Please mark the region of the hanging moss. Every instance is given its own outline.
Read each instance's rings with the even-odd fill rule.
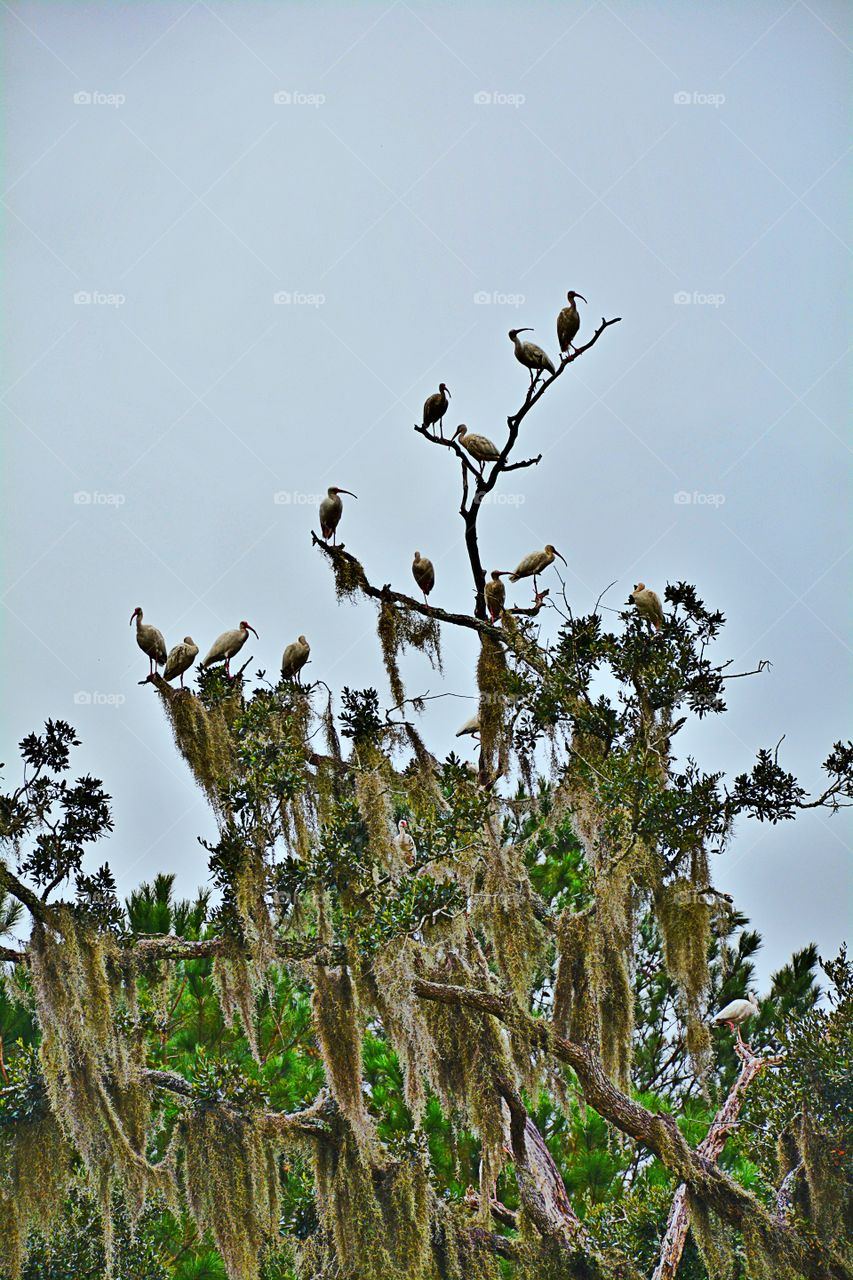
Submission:
[[[394,701],[397,706],[401,706],[405,700],[405,691],[399,669],[397,658],[399,643],[397,624],[397,610],[389,601],[383,600],[379,608],[378,621],[378,635],[384,663]]]
[[[502,842],[493,824],[489,824],[490,843],[475,908],[472,914],[475,927],[481,927],[493,946],[498,969],[506,986],[526,1009],[532,981],[544,962],[548,946],[548,938],[534,911],[531,886],[522,855],[518,849]]]
[[[355,789],[359,813],[368,833],[368,848],[371,861],[377,869],[397,879],[406,871],[408,865],[394,843],[393,834],[395,825],[390,793],[393,777],[387,762],[378,752],[362,748],[360,754],[365,762],[364,767],[356,771],[354,777]]]
[[[563,911],[559,921],[557,936],[558,965],[554,994],[553,1020],[556,1031],[570,1040],[597,1044],[599,1036],[599,1014],[595,975],[591,972],[595,952],[594,939],[595,917],[593,908],[580,912]]]
[[[692,1234],[709,1275],[710,1280],[733,1280],[736,1272],[736,1257],[729,1231],[711,1209],[704,1204],[701,1198],[687,1191],[687,1202]]]
[[[249,960],[237,944],[233,944],[224,952],[215,956],[212,968],[212,977],[216,987],[220,1008],[226,1025],[234,1027],[237,1014],[254,1058],[260,1058],[256,1036],[255,1021],[255,1011],[258,992],[258,983]]]
[[[197,1106],[182,1118],[177,1141],[183,1156],[187,1203],[199,1230],[211,1234],[222,1257],[229,1280],[258,1280],[260,1273],[260,1256],[265,1243],[278,1234],[279,1210],[278,1140],[261,1116],[247,1117],[227,1107]]]
[[[711,1054],[711,1034],[701,1015],[701,1006],[709,985],[708,954],[710,942],[711,909],[696,891],[695,882],[679,877],[666,886],[661,886],[655,896],[655,908],[662,939],[666,969],[677,985],[685,1002],[687,1021],[687,1046],[695,1074],[700,1077],[708,1067]]]
[[[501,776],[507,771],[509,762],[509,735],[507,709],[506,684],[507,669],[505,651],[501,643],[489,635],[481,635],[476,677],[480,695],[479,710],[479,724],[482,762],[490,776],[495,778]]]
[[[208,708],[192,693],[185,691],[178,696],[160,695],[169,718],[177,748],[188,764],[197,782],[207,796],[216,811],[220,811],[222,786],[232,776],[235,765],[235,755],[230,730],[230,722],[239,705],[239,698],[236,693],[224,703],[218,703]]]
[[[326,548],[331,561],[335,582],[336,597],[339,601],[348,600],[352,601],[358,598],[367,584],[367,580],[363,567],[356,558],[341,548],[332,546]]]
[[[365,1161],[358,1144],[348,1132],[339,1127],[335,1135],[336,1141],[316,1143],[314,1157],[317,1203],[321,1222],[334,1246],[334,1253],[339,1275],[350,1280],[384,1280],[396,1274],[389,1251],[385,1221],[374,1191],[370,1167]]]
[[[348,969],[327,967],[318,963],[313,970],[313,985],[312,1004],[316,1029],[331,1090],[350,1127],[356,1143],[366,1149],[373,1145],[375,1135],[372,1122],[365,1108],[362,1092],[362,1027],[356,989]]]
[[[58,1122],[44,1098],[24,1111],[16,1106],[14,1115],[5,1114],[0,1108],[0,1255],[11,1280],[19,1280],[26,1252],[26,1241],[31,1231],[46,1235],[61,1208],[72,1174],[72,1151]]]
[[[133,1219],[141,1212],[146,1195],[159,1191],[168,1195],[172,1188],[172,1169],[167,1161],[153,1167],[144,1154],[149,1126],[149,1096],[140,1076],[145,1057],[141,1030],[130,1025],[122,984],[123,968],[115,938],[80,921],[67,906],[54,911],[54,929],[35,921],[30,942],[30,967],[36,1013],[41,1031],[40,1060],[51,1109],[79,1155],[100,1203],[108,1259],[111,1253],[111,1192],[119,1189]]]

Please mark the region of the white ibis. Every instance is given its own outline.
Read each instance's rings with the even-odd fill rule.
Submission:
[[[565,559],[552,544],[547,544],[543,551],[536,551],[523,558],[515,570],[509,576],[509,580],[513,583],[525,577],[532,576],[534,581],[534,591],[538,594],[537,577],[558,557],[566,564]]]
[[[516,359],[530,371],[531,387],[541,372],[548,371],[553,375],[556,371],[554,366],[546,352],[540,347],[532,342],[519,340],[518,334],[534,330],[527,328],[523,328],[516,330],[511,330],[508,335],[514,346]]]
[[[481,464],[481,472],[485,463],[498,460],[500,456],[500,452],[495,444],[488,438],[479,434],[468,432],[466,424],[460,424],[454,433],[452,440],[458,440],[460,445],[477,461]]]
[[[166,681],[170,681],[179,675],[182,689],[184,686],[183,675],[192,665],[199,652],[199,648],[190,636],[186,636],[182,642],[176,645],[170,650],[163,673],[163,677]]]
[[[480,731],[479,709],[473,716],[460,727],[455,736],[458,738],[466,735],[477,736]]]
[[[440,431],[443,437],[443,419],[448,409],[450,392],[446,385],[442,381],[439,385],[438,392],[431,394],[424,403],[422,427],[425,428],[433,426],[438,423]]]
[[[257,633],[253,627],[245,621],[241,621],[238,628],[224,632],[215,640],[208,653],[202,662],[201,667],[205,669],[216,663],[224,661],[226,677],[230,679],[230,660],[238,653],[245,643],[250,631],[257,637]]]
[[[283,654],[281,671],[283,679],[290,679],[294,678],[301,680],[300,674],[301,670],[307,662],[310,654],[310,646],[305,636],[300,634],[297,640],[286,647]]]
[[[646,587],[644,583],[638,582],[634,587],[626,603],[635,606],[639,615],[653,626],[657,632],[661,630],[664,619],[662,603],[657,593]]]
[[[741,998],[733,1000],[715,1015],[711,1022],[716,1025],[727,1025],[732,1031],[736,1031],[738,1043],[750,1052],[749,1048],[742,1040],[740,1026],[760,1012],[756,996],[750,992],[745,999]]]
[[[506,596],[506,587],[501,581],[501,577],[506,575],[508,571],[502,571],[492,570],[490,580],[484,585],[484,596],[490,619],[493,623],[499,620],[505,604]]]
[[[343,510],[343,504],[339,494],[345,493],[349,496],[358,497],[349,491],[338,487],[330,487],[327,491],[327,497],[321,501],[319,509],[320,526],[323,538],[326,542],[331,537],[335,542],[335,532],[341,518]]]
[[[420,551],[415,551],[412,566],[412,573],[415,581],[424,596],[424,603],[428,603],[427,598],[434,586],[435,580],[435,573],[433,563],[427,557],[422,557]]]
[[[136,640],[139,647],[149,658],[151,675],[155,674],[156,667],[165,663],[167,659],[166,643],[162,634],[156,627],[149,624],[143,624],[143,611],[141,607],[136,607],[130,618],[130,624],[136,619]]]
[[[408,823],[406,819],[400,819],[398,823],[398,833],[394,839],[394,844],[399,852],[409,865],[413,865],[417,851],[415,842],[408,830]]]
[[[561,310],[557,319],[557,333],[560,349],[564,356],[569,355],[580,326],[580,318],[575,299],[579,298],[586,303],[587,301],[584,297],[572,289],[567,295],[569,305]]]

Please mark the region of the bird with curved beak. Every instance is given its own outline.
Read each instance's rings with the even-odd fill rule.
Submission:
[[[202,662],[201,667],[205,669],[214,664],[224,661],[226,678],[230,679],[230,660],[238,653],[245,643],[250,631],[258,638],[257,632],[247,621],[242,620],[237,629],[229,630],[223,633],[215,640],[208,653]]]
[[[514,346],[516,359],[530,371],[531,388],[543,371],[549,371],[552,375],[557,372],[550,358],[542,348],[532,342],[519,340],[518,334],[525,332],[532,332],[531,327],[510,330],[508,335]]]
[[[534,590],[538,596],[537,577],[558,557],[566,564],[565,558],[556,549],[552,544],[546,544],[544,550],[534,552],[523,558],[514,572],[509,575],[510,582],[514,583],[524,577],[533,576]]]
[[[438,424],[440,433],[443,439],[443,419],[449,407],[449,398],[451,394],[447,386],[443,382],[439,384],[438,392],[431,394],[426,400],[423,407],[422,430]]]
[[[488,438],[482,435],[469,432],[465,424],[460,424],[454,433],[452,439],[457,441],[479,463],[481,474],[486,462],[497,461],[500,457],[500,452],[495,444]]]
[[[149,624],[143,624],[143,611],[141,607],[136,607],[129,620],[129,625],[136,621],[136,640],[139,647],[149,658],[150,666],[149,675],[154,675],[156,667],[164,664],[167,659],[166,643],[162,634],[156,627]]]
[[[664,618],[663,607],[659,596],[651,589],[646,587],[643,582],[638,582],[630,594],[626,604],[635,606],[639,615],[658,631],[662,629]]]
[[[184,689],[184,674],[195,660],[199,651],[191,636],[186,636],[183,642],[176,645],[170,650],[163,673],[164,680],[168,682],[180,675],[180,686]]]
[[[421,556],[420,551],[415,550],[412,566],[412,574],[415,581],[424,596],[424,603],[428,604],[428,596],[435,584],[435,574],[433,562],[426,557]]]
[[[295,679],[301,683],[301,670],[308,661],[310,654],[310,645],[305,636],[301,634],[295,642],[287,645],[283,653],[281,670],[283,679]]]
[[[579,298],[587,304],[586,299],[574,290],[570,290],[567,295],[569,305],[560,311],[557,320],[557,333],[559,345],[564,358],[568,357],[573,350],[573,344],[580,327],[580,318],[575,299]]]
[[[327,497],[322,500],[319,509],[319,515],[322,537],[327,542],[331,536],[334,545],[335,541],[335,532],[341,518],[343,510],[343,504],[339,494],[346,494],[357,499],[357,495],[338,487],[329,487],[327,491]]]
[[[713,1025],[727,1025],[731,1031],[736,1031],[738,1044],[749,1054],[753,1051],[742,1040],[740,1028],[742,1024],[760,1013],[760,1008],[756,994],[748,992],[746,999],[741,998],[731,1001],[712,1018]]]

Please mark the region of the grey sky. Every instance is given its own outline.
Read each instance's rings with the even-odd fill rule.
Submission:
[[[311,677],[384,689],[371,607],[336,607],[329,571],[309,542],[316,509],[298,501],[335,483],[350,489],[340,534],[376,580],[406,587],[415,546],[437,563],[436,602],[470,608],[454,465],[411,431],[424,398],[443,378],[453,391],[451,421],[498,438],[527,381],[505,336],[510,326],[535,325],[534,340],[555,351],[554,319],[569,287],[585,294],[582,336],[604,315],[624,318],[547,396],[522,433],[540,468],[511,476],[481,522],[484,560],[500,568],[552,540],[569,559],[568,588],[575,611],[587,611],[609,581],[616,606],[639,577],[656,587],[685,578],[730,619],[718,651],[742,669],[770,657],[771,672],[729,685],[731,713],[680,738],[707,768],[747,769],[755,749],[787,734],[781,759],[809,786],[821,785],[819,766],[834,739],[849,735],[849,442],[845,423],[847,227],[846,14],[842,3],[449,5],[3,4],[6,323],[2,758],[14,769],[14,742],[48,716],[70,718],[83,740],[76,767],[100,775],[115,799],[116,834],[95,851],[112,862],[123,892],[160,869],[176,870],[182,893],[204,881],[211,819],[172,743],[127,619],[137,603],[172,644],[190,632],[201,647],[245,616],[259,631],[254,664],[275,673],[284,645],[304,631],[312,643]],[[774,829],[744,821],[715,874],[766,937],[762,974],[813,938],[830,954],[849,928],[851,822],[813,813]],[[474,651],[471,638],[446,636],[447,690],[472,695]],[[474,704],[449,699],[430,704],[425,730],[443,751]],[[442,687],[420,660],[407,665],[410,692]]]

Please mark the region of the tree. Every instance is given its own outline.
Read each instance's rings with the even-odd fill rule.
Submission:
[[[158,1262],[177,1274],[181,1255],[212,1238],[231,1280],[291,1275],[314,1277],[632,1276],[682,1203],[705,1259],[740,1249],[751,1274],[851,1277],[851,1257],[819,1186],[838,1174],[831,1100],[843,1087],[821,1055],[822,1104],[793,1114],[769,1091],[765,1122],[794,1143],[809,1192],[792,1192],[794,1149],[778,1164],[764,1142],[730,1159],[714,1126],[696,1150],[718,1103],[731,1118],[753,1078],[792,1066],[806,1080],[810,1053],[779,1021],[780,993],[767,1005],[757,1032],[780,1065],[712,1058],[708,1000],[742,992],[751,941],[712,882],[711,857],[725,846],[739,817],[778,823],[809,807],[837,808],[851,801],[853,745],[836,743],[824,764],[828,780],[813,798],[766,748],[751,771],[729,782],[677,753],[676,737],[688,718],[724,714],[727,681],[747,675],[711,658],[725,621],[687,582],[667,586],[665,625],[657,631],[632,609],[609,631],[599,611],[575,618],[563,589],[487,618],[478,523],[483,501],[505,473],[540,461],[514,458],[522,421],[616,320],[603,320],[591,339],[532,380],[496,461],[480,467],[439,428],[415,425],[427,445],[449,450],[459,465],[465,545],[476,594],[473,614],[454,613],[373,582],[351,551],[313,537],[342,597],[375,601],[390,701],[374,690],[279,681],[200,670],[194,692],[151,677],[180,752],[215,811],[219,837],[207,846],[214,899],[175,904],[168,876],[119,903],[110,869],[83,871],[84,849],[111,829],[109,801],[98,779],[66,780],[75,739],[71,726],[53,721],[21,743],[25,778],[0,800],[0,832],[8,852],[0,887],[32,917],[27,944],[0,952],[14,969],[10,992],[32,1012],[37,1052],[22,1038],[0,1101],[3,1172],[0,1219],[9,1276],[21,1274],[29,1238],[63,1230],[56,1207],[94,1196],[108,1259],[126,1224],[159,1222]],[[444,630],[465,629],[477,639],[479,765],[432,755],[416,724],[425,697],[406,695],[399,657],[414,647],[439,670]],[[789,1021],[807,1015],[815,997],[811,954],[783,980]],[[414,855],[393,838],[402,817],[415,839]],[[797,1212],[776,1212],[776,1177]],[[630,1202],[643,1185],[652,1211]],[[622,1216],[608,1212],[619,1185]],[[73,899],[54,896],[73,877]]]

